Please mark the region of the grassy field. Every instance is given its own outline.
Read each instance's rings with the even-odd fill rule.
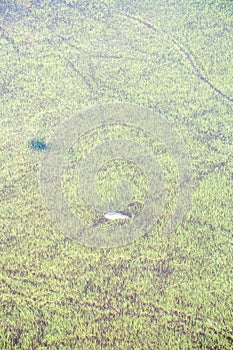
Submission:
[[[231,1],[151,0],[142,1],[104,0],[99,1],[55,0],[2,0],[0,14],[2,33],[0,40],[0,99],[1,103],[0,132],[0,179],[0,350],[84,349],[157,350],[199,349],[228,350],[233,349],[233,244],[233,204],[233,150],[232,137],[233,123],[232,54],[233,50],[232,31],[233,10]],[[98,234],[101,227],[115,225],[99,220],[99,211],[82,199],[75,166],[94,146],[104,141],[103,134],[110,139],[119,136],[136,140],[149,150],[159,149],[161,168],[167,182],[165,208],[157,224],[144,234],[132,232],[137,239],[125,245],[103,249],[84,245],[63,232],[53,223],[41,194],[40,186],[42,158],[49,154],[54,133],[74,116],[96,106],[123,103],[148,109],[163,116],[183,138],[192,162],[193,178],[191,202],[184,218],[173,231],[164,232],[175,202],[177,173],[172,155],[163,150],[163,146],[149,134],[113,125],[91,129],[91,120],[86,120],[89,132],[81,136],[69,151],[64,164],[63,187],[74,214],[81,213],[84,224],[93,226]],[[129,210],[133,220],[144,205],[150,188],[143,171],[127,160],[118,159],[106,163],[99,171],[96,184],[92,184],[105,202],[126,204],[130,193],[136,204],[122,209]],[[45,141],[49,147],[37,151],[33,140]],[[123,179],[122,187],[116,187],[119,178]],[[120,229],[117,225],[113,227],[116,235]],[[93,162],[99,163],[94,153]],[[123,195],[117,198],[120,188]]]

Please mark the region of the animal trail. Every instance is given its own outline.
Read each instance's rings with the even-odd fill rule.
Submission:
[[[231,102],[233,102],[233,97],[229,96],[224,93],[219,89],[212,84],[206,77],[204,77],[196,65],[191,57],[190,53],[183,48],[176,40],[164,31],[160,29],[157,28],[148,22],[138,17],[124,13],[122,13],[123,16],[132,19],[136,21],[157,33],[162,39],[170,43],[175,46],[180,53],[184,56],[189,63],[192,69],[198,78],[207,84],[214,91]]]

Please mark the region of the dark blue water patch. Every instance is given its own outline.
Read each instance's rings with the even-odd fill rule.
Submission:
[[[33,139],[29,141],[28,145],[32,150],[41,151],[48,149],[48,146],[43,139],[39,138],[33,138]]]

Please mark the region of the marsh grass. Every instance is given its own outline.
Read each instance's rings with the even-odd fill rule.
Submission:
[[[112,2],[102,1],[86,2],[85,11],[74,1],[12,1],[2,3],[3,30],[0,68],[2,80],[0,91],[1,103],[1,170],[0,199],[1,203],[0,226],[1,267],[0,274],[0,348],[4,350],[57,349],[233,349],[232,235],[232,103],[214,91],[194,74],[187,61],[174,46],[138,23],[122,16],[119,11],[150,19],[151,24],[166,31],[188,50],[202,72],[219,89],[232,97],[232,66],[229,58],[232,51],[232,9],[229,1],[179,1]],[[167,182],[167,196],[164,211],[156,226],[140,239],[127,246],[111,249],[96,249],[83,246],[65,236],[52,224],[39,191],[39,175],[42,152],[35,152],[26,145],[28,141],[41,134],[47,141],[61,123],[88,106],[116,101],[134,103],[157,110],[171,122],[183,137],[191,153],[195,180],[191,205],[183,222],[171,234],[164,234],[164,226],[175,204],[177,173],[173,159],[160,143],[141,131],[137,139],[150,151],[157,150]],[[83,155],[103,140],[103,130],[112,138],[118,135],[136,137],[133,128],[112,126],[92,130],[75,144],[68,154],[64,166],[64,190],[72,206],[80,210],[86,223],[92,225],[99,216],[79,195],[76,179],[77,164]],[[127,209],[136,215],[144,203],[148,186],[141,170],[119,159],[117,163],[109,163],[107,169],[102,167],[97,175],[96,188],[105,200],[115,200],[117,192],[115,186],[122,174],[132,193],[132,201]],[[116,225],[104,222],[100,225]]]

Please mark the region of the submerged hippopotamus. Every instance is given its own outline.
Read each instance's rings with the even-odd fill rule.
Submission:
[[[104,214],[104,218],[105,218],[109,220],[115,220],[122,219],[124,220],[132,218],[127,214],[119,212],[108,212]]]

